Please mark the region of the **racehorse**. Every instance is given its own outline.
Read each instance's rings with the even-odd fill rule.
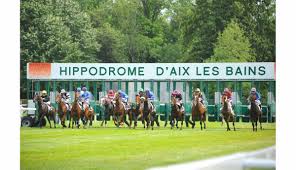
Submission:
[[[106,98],[102,98],[102,104],[104,107],[104,115],[103,120],[101,124],[102,127],[105,121],[105,125],[106,127],[108,116],[109,118],[112,114],[113,120],[114,120],[114,105],[111,100],[112,99]],[[117,125],[115,121],[114,122],[114,124]]]
[[[94,115],[94,109],[91,107],[89,107],[88,103],[84,102],[82,102],[83,104],[82,103],[84,110],[82,112],[82,119],[84,127],[85,129],[88,123],[89,120],[89,126],[92,126],[92,123]]]
[[[178,121],[181,121],[181,126],[180,130],[182,130],[183,123],[184,119],[184,111],[181,111],[181,109],[177,104],[177,102],[176,97],[172,96],[171,107],[171,116],[170,120],[171,128],[172,130],[174,126],[174,120],[176,120],[176,127],[179,128],[178,125]]]
[[[250,118],[252,123],[253,131],[257,131],[257,125],[258,119],[260,124],[260,128],[262,131],[262,126],[261,121],[262,111],[258,108],[260,107],[256,104],[255,100],[256,96],[254,95],[253,94],[250,98],[251,107],[250,110]]]
[[[156,116],[156,112],[153,111],[153,106],[152,104],[148,99],[146,95],[143,100],[142,98],[142,103],[143,103],[142,107],[143,119],[141,120],[146,121],[146,127],[145,125],[145,121],[144,124],[144,128],[148,129],[150,125],[152,130],[154,129],[154,123]]]
[[[67,114],[67,110],[68,112],[67,108],[66,103],[62,102],[62,97],[60,93],[58,93],[55,100],[56,100],[56,102],[58,105],[58,113],[61,120],[61,125],[62,123],[63,128],[66,127],[65,122]]]
[[[198,96],[196,96],[195,95],[194,100],[192,104],[192,123],[190,120],[188,121],[192,126],[192,130],[195,126],[195,122],[197,118],[197,116],[200,122],[201,131],[202,129],[203,131],[202,122],[204,125],[204,129],[206,129],[206,125],[205,120],[206,122],[206,116],[207,110],[205,106],[200,102],[202,101],[200,101]]]
[[[123,122],[127,124],[130,128],[130,124],[125,120],[126,113],[127,113],[125,109],[125,107],[122,101],[121,102],[121,98],[119,94],[120,93],[115,93],[115,99],[114,97],[115,102],[114,115],[114,122],[116,121],[116,123],[115,124],[118,126],[116,127],[123,126]],[[130,118],[131,120],[131,117]]]
[[[70,128],[70,124],[72,119],[72,127],[73,129],[73,124],[75,123],[78,129],[80,125],[79,123],[80,117],[81,119],[82,111],[81,106],[78,105],[80,105],[78,100],[79,98],[79,93],[77,92],[75,93],[74,102],[73,101],[72,106],[71,110],[69,123],[68,128]]]
[[[40,95],[36,93],[33,99],[34,103],[35,102],[37,101],[38,107],[38,113],[39,127],[42,128],[42,124],[41,123],[44,118],[45,117],[46,117],[50,125],[50,129],[51,127],[50,117],[51,118],[52,118],[54,122],[54,128],[56,128],[56,122],[55,118],[56,114],[55,115],[56,111],[55,108],[52,107],[52,110],[48,110],[48,107],[46,103],[44,103]]]
[[[236,130],[235,127],[235,116],[234,114],[231,110],[229,102],[227,99],[227,96],[223,95],[222,98],[221,103],[222,101],[222,108],[221,112],[222,116],[225,121],[227,125],[227,131],[230,131],[229,124],[230,121],[234,122],[233,123],[234,132]]]

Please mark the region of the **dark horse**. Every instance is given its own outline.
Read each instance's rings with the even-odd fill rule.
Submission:
[[[114,119],[114,104],[113,104],[111,99],[107,98],[102,98],[102,104],[104,107],[104,113],[103,120],[101,124],[102,127],[105,122],[105,128],[106,126],[108,117],[112,116],[113,117],[113,121]],[[114,121],[114,124],[117,126],[116,122]]]
[[[207,110],[205,106],[200,102],[202,101],[200,101],[198,96],[195,96],[193,101],[192,104],[192,123],[190,120],[188,121],[192,126],[192,130],[195,126],[195,121],[197,120],[197,116],[200,122],[201,131],[202,129],[203,131],[202,122],[204,125],[204,129],[206,129],[206,125],[205,120],[206,122],[206,116]]]
[[[154,129],[154,122],[156,118],[156,112],[152,110],[154,110],[152,103],[148,100],[147,96],[145,96],[145,99],[143,101],[143,106],[142,104],[143,108],[142,110],[143,114],[143,119],[141,120],[146,121],[146,127],[145,125],[145,121],[144,124],[144,128],[148,129],[150,125],[152,130]]]
[[[39,94],[35,94],[34,99],[33,99],[35,103],[37,100],[38,107],[38,111],[39,115],[38,113],[39,126],[40,128],[42,127],[42,123],[41,123],[44,118],[45,117],[46,117],[50,125],[50,129],[51,127],[51,125],[50,118],[52,118],[54,122],[54,128],[56,128],[55,113],[56,113],[55,108],[52,107],[52,110],[50,110],[48,109],[48,105],[45,103],[43,101],[40,95]]]
[[[82,114],[82,110],[80,106],[79,105],[79,100],[78,102],[79,94],[77,91],[75,94],[74,102],[73,102],[71,110],[69,123],[68,128],[70,128],[71,121],[72,119],[72,127],[73,129],[73,124],[75,123],[78,129],[80,125],[79,122],[80,119]]]
[[[172,130],[174,126],[174,120],[176,120],[176,127],[179,128],[178,125],[178,121],[181,121],[181,126],[180,130],[182,130],[183,123],[184,119],[184,111],[181,111],[181,109],[177,104],[177,102],[176,97],[172,96],[171,109],[171,116],[170,120],[171,128]]]
[[[251,95],[253,96],[250,96],[250,101],[251,105],[250,110],[250,118],[252,123],[253,131],[257,131],[257,124],[258,120],[260,124],[260,128],[262,131],[262,126],[261,121],[262,111],[258,108],[260,107],[256,104],[255,100],[256,96],[255,95]]]
[[[234,132],[236,130],[235,127],[235,116],[233,112],[231,112],[231,110],[229,102],[227,99],[227,96],[223,95],[222,98],[221,103],[222,101],[222,108],[221,113],[227,125],[227,131],[230,131],[229,124],[230,121],[234,122],[233,123]]]
[[[128,111],[132,113],[132,117],[134,121],[134,128],[133,126],[134,130],[137,126],[137,122],[140,117],[143,125],[144,124],[143,115],[143,102],[138,94],[137,96],[136,94],[136,106],[132,105],[131,109]]]

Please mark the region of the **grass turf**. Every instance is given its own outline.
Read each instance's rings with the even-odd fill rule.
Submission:
[[[54,129],[50,129],[46,127],[42,129],[36,128],[21,128],[21,144],[20,148],[21,160],[21,169],[37,170],[44,169],[110,169],[110,170],[121,169],[137,170],[157,166],[167,165],[219,156],[236,152],[253,150],[275,145],[275,123],[263,123],[264,131],[252,132],[251,123],[236,123],[237,131],[226,132],[225,124],[221,128],[221,123],[215,122],[207,122],[207,130],[201,131],[198,124],[196,129],[186,128],[182,130],[161,127],[154,130],[144,130],[140,122],[140,126],[136,129],[120,128],[113,127],[110,121],[106,128],[100,127],[96,121],[94,128],[82,129],[61,129],[61,125]]]

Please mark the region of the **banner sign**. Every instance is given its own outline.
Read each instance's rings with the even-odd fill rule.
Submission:
[[[58,80],[275,80],[275,62],[252,62],[250,63],[27,63],[27,79],[40,79],[49,80],[53,79]]]

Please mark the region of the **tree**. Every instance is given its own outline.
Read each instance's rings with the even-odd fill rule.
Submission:
[[[243,31],[236,22],[232,20],[227,26],[221,35],[220,33],[218,37],[216,44],[215,42],[214,55],[210,57],[212,58],[207,59],[208,62],[250,62],[255,60],[251,47],[251,45],[247,37],[244,36],[244,32]]]
[[[101,46],[96,41],[96,31],[92,26],[88,15],[81,10],[79,4],[72,0],[44,0],[41,2],[37,0],[23,0],[21,3],[20,13],[21,13],[20,23],[21,55],[20,53],[21,63],[21,90],[25,85],[26,69],[25,69],[27,62],[98,62],[96,56]]]
[[[128,59],[125,52],[124,51],[125,46],[124,41],[124,36],[120,31],[113,29],[109,23],[104,23],[102,26],[97,29],[98,33],[97,40],[102,46],[99,53],[98,54],[98,59],[102,61],[103,62],[107,62],[111,63],[116,62],[128,62]]]

